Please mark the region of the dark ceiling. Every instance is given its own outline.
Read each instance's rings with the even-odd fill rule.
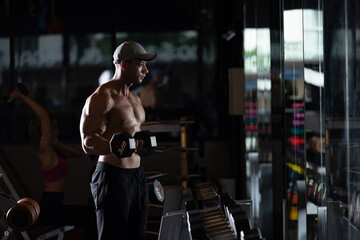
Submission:
[[[40,34],[61,32],[70,33],[121,32],[158,31],[173,31],[199,29],[203,25],[209,25],[208,22],[212,25],[220,28],[224,25],[230,25],[232,21],[236,21],[242,18],[242,10],[238,7],[242,5],[242,0],[170,0],[98,0],[0,0],[0,36],[8,36],[12,34],[19,35]]]
[[[197,0],[174,0],[170,1],[160,0],[132,0],[132,1],[98,0],[0,0],[0,8],[2,9],[0,13],[0,35],[8,35],[12,31],[16,34],[35,34],[60,32],[61,31],[72,33],[104,32],[121,31],[151,31],[180,30],[195,29],[198,17],[202,4]]]

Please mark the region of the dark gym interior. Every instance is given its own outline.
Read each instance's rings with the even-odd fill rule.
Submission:
[[[46,225],[35,220],[20,231],[9,223],[10,210],[24,198],[40,201],[44,184],[37,153],[33,148],[28,128],[34,113],[27,105],[19,101],[8,102],[9,93],[24,86],[27,95],[42,106],[58,121],[59,139],[66,144],[82,149],[79,127],[82,109],[87,98],[99,85],[110,80],[114,74],[113,53],[117,46],[124,41],[140,42],[148,52],[156,52],[158,57],[147,63],[149,72],[141,84],[133,85],[130,90],[141,98],[146,115],[142,129],[153,133],[157,140],[157,149],[141,161],[149,183],[159,180],[164,191],[164,200],[150,199],[146,239],[346,239],[360,239],[360,169],[359,150],[360,80],[357,67],[360,21],[360,4],[354,0],[268,0],[195,0],[155,1],[135,0],[131,1],[65,0],[0,0],[0,92],[1,96],[0,133],[0,239],[86,239],[84,228],[68,224],[69,228]],[[69,166],[66,178],[63,204],[94,207],[89,183],[98,159],[96,155],[85,154],[67,160]],[[199,213],[203,219],[217,203],[222,208],[227,228],[223,233],[210,233],[208,222],[200,226],[193,222]],[[146,88],[156,83],[156,100],[153,105],[146,97]],[[216,193],[208,200],[196,195],[210,187]]]

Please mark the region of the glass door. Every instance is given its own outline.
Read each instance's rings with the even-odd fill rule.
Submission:
[[[330,1],[324,1],[324,84],[325,106],[325,136],[326,168],[328,181],[327,208],[328,215],[327,220],[328,229],[327,233],[328,239],[360,239],[360,170],[360,92],[360,82],[359,67],[360,61],[358,55],[360,47],[360,21],[359,17],[360,13],[360,5],[359,1],[341,0]]]

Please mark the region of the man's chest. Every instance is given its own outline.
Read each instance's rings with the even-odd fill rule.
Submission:
[[[124,125],[129,124],[135,124],[133,123],[141,124],[145,119],[145,112],[143,108],[139,102],[131,101],[117,101],[113,106],[113,107],[109,113],[109,120],[111,123],[115,123]]]

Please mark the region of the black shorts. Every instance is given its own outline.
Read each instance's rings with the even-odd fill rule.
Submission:
[[[142,167],[131,169],[120,168],[102,162],[98,162],[91,181],[90,185],[95,204],[97,220],[98,235],[100,240],[109,239],[144,239],[148,215],[148,206],[149,202],[146,178]]]

